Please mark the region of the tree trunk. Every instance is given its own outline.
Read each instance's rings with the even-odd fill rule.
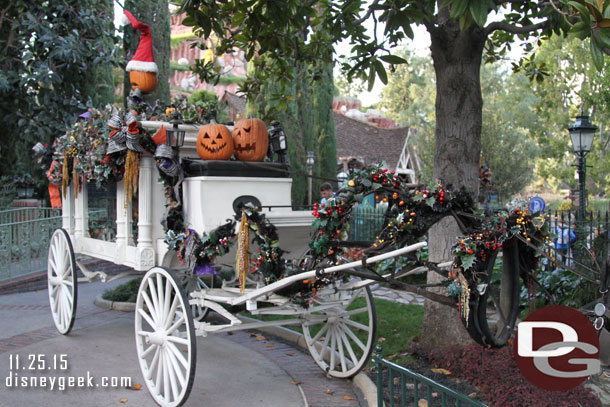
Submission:
[[[474,25],[464,31],[460,31],[458,23],[448,19],[437,26],[430,28],[431,42],[431,52],[437,77],[436,110],[436,138],[434,164],[434,176],[455,189],[464,187],[475,196],[478,189],[478,170],[481,145],[482,105],[480,78],[480,67],[485,37],[479,28]],[[426,299],[424,306],[425,311],[422,342],[433,347],[442,347],[454,344],[467,344],[470,339],[460,320],[456,307],[447,307]],[[445,219],[430,229],[428,237],[430,260],[434,262],[451,260],[451,248],[460,232],[454,220]],[[427,282],[431,284],[439,282],[443,277],[431,272],[428,276]],[[440,288],[437,292],[446,295],[446,288]]]

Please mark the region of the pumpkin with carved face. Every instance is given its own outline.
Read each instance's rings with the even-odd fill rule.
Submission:
[[[221,124],[208,124],[201,127],[198,133],[197,142],[197,152],[200,157],[205,160],[227,160],[232,156],[234,149],[232,137],[230,132],[226,126]]]
[[[140,88],[143,94],[147,94],[154,91],[157,87],[157,72],[149,72],[133,70],[129,72],[130,82],[132,89]]]
[[[235,125],[233,131],[233,138],[235,154],[236,158],[243,161],[263,161],[267,153],[269,143],[266,126],[261,119],[253,118],[251,119],[240,119]]]

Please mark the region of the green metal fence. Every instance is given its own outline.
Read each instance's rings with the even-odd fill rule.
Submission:
[[[377,345],[374,360],[376,368],[377,380],[377,403],[378,407],[387,406],[392,407],[399,405],[402,407],[412,406],[417,407],[422,399],[427,401],[427,405],[431,407],[435,406],[448,407],[486,407],[484,404],[465,395],[457,392],[435,381],[410,370],[402,366],[397,365],[382,358],[381,353],[381,347]],[[384,404],[384,394],[387,391],[389,398],[388,404]],[[384,386],[384,381],[388,387]],[[387,380],[383,379],[387,376]]]
[[[0,280],[4,280],[46,269],[48,248],[50,239],[55,229],[61,227],[61,209],[43,208],[16,208],[8,210],[0,211]]]
[[[362,241],[374,241],[377,235],[381,231],[384,221],[384,215],[387,208],[386,206],[378,206],[376,209],[368,205],[360,205],[354,208],[353,208],[349,223],[350,227],[349,234],[349,240]]]

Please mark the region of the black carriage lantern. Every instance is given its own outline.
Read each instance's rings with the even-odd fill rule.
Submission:
[[[272,151],[272,153],[278,153],[278,159],[280,163],[287,163],[287,143],[286,136],[283,130],[280,126],[280,121],[275,120],[271,122],[271,127],[269,130],[269,139]]]
[[[586,155],[591,149],[595,133],[597,131],[598,127],[589,122],[589,116],[580,114],[582,115],[577,116],[575,123],[568,127],[574,152],[578,155]]]
[[[176,110],[171,113],[171,118],[169,122],[172,126],[172,128],[166,130],[166,143],[169,147],[178,148],[183,146],[184,142],[185,134],[185,130],[180,130],[178,125],[183,123],[180,112]]]
[[[586,155],[591,149],[595,133],[599,128],[589,122],[589,116],[582,113],[576,119],[575,123],[568,127],[574,152],[578,159],[577,168],[579,183],[579,207],[578,216],[582,222],[586,216]]]

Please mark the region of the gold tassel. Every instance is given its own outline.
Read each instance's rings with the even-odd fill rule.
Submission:
[[[128,150],[125,166],[124,186],[125,198],[125,202],[124,206],[126,209],[128,205],[131,204],[133,195],[137,192],[139,173],[139,163],[140,155],[136,151]]]
[[[79,191],[80,192],[81,185],[80,184],[80,178],[78,173],[76,169],[78,163],[78,159],[74,157],[73,164],[73,172],[74,192],[74,196],[75,200],[78,196]]]
[[[469,309],[469,305],[470,293],[471,291],[468,285],[468,283],[464,275],[460,271],[458,274],[459,282],[460,280],[461,290],[460,301],[462,305],[462,310],[461,308],[463,318],[466,322],[466,326],[468,326]]]
[[[249,249],[249,229],[248,220],[245,211],[242,211],[242,215],[238,237],[238,246],[237,250],[236,267],[239,280],[240,292],[243,294],[245,290],[246,279],[250,261],[248,249]]]
[[[62,172],[62,190],[64,198],[66,197],[67,191],[69,184],[68,161],[67,152],[64,156]]]

